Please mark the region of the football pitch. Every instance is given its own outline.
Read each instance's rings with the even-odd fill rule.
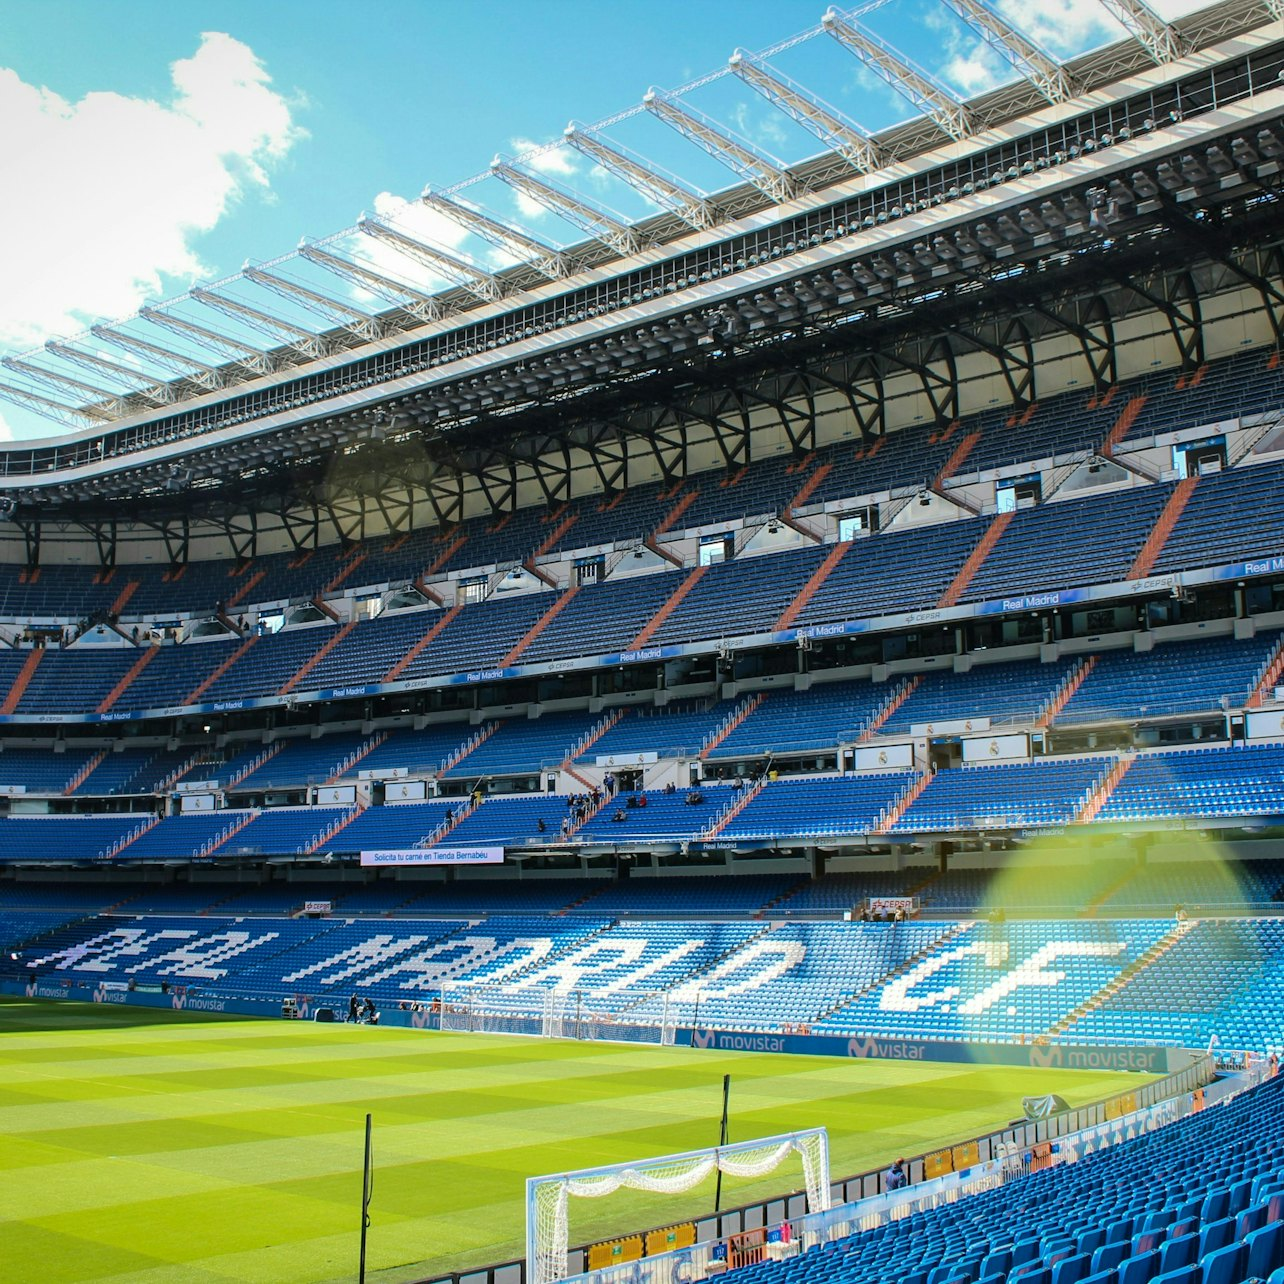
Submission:
[[[731,1141],[821,1125],[829,1129],[835,1179],[989,1130],[1018,1115],[1021,1096],[1055,1091],[1077,1105],[1138,1085],[1141,1076],[1083,1071],[1035,1070],[751,1054],[208,1017],[192,1014],[0,999],[0,1278],[17,1281],[257,1282],[307,1284],[356,1278],[364,1117],[373,1113],[375,1174],[368,1256],[369,1277],[387,1284],[522,1255],[526,1177],[716,1144],[723,1074],[731,1074]],[[572,1243],[673,1221],[711,1209],[713,1180],[680,1198],[627,1194],[572,1209]],[[724,1207],[800,1186],[800,1168],[787,1163],[765,1180],[724,1180]]]

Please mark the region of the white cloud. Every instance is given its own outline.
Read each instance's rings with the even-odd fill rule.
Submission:
[[[10,441],[15,439],[17,435],[12,425],[7,422],[3,413],[0,411],[0,441]]]
[[[78,330],[93,319],[130,314],[149,298],[168,293],[207,273],[195,247],[195,238],[213,228],[236,201],[250,191],[267,192],[270,172],[304,133],[293,120],[291,103],[271,87],[271,79],[251,48],[224,33],[204,33],[194,55],[171,65],[173,91],[166,101],[132,98],[108,91],[92,92],[73,104],[50,90],[25,83],[15,71],[0,67],[0,119],[5,121],[6,144],[0,164],[0,237],[4,286],[0,291],[0,345],[30,346],[55,333]]]
[[[1053,54],[1064,55],[1076,53],[1119,39],[1124,32],[1121,26],[1098,0],[1045,0],[1037,7],[1024,0],[999,0],[997,9],[1022,31]]]
[[[553,177],[569,177],[580,171],[580,154],[565,145],[546,146],[525,138],[513,138],[509,143],[521,165],[533,172]]]
[[[511,258],[496,250],[493,258],[487,251],[494,249],[484,242],[477,242],[465,228],[418,200],[410,201],[384,190],[373,201],[373,212],[379,221],[387,223],[414,239],[466,260],[474,253],[480,253],[482,267],[511,262]],[[362,234],[352,242],[350,253],[352,258],[380,274],[430,292],[454,282],[383,241]],[[363,303],[382,307],[386,301],[357,286],[352,295]]]

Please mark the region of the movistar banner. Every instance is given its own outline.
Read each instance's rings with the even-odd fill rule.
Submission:
[[[1096,1046],[981,1044],[879,1038],[872,1036],[790,1035],[708,1029],[678,1029],[675,1035],[676,1044],[721,1051],[769,1052],[804,1055],[828,1055],[864,1059],[1005,1065],[1018,1067],[1105,1070],[1163,1074],[1186,1067],[1192,1054],[1184,1050],[1152,1047],[1106,1047]]]

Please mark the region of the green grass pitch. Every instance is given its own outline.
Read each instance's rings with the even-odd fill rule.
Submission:
[[[1140,1076],[1077,1071],[1033,1071],[564,1042],[155,1013],[146,1010],[0,1000],[0,1279],[18,1281],[314,1282],[356,1278],[363,1116],[373,1113],[376,1172],[369,1246],[370,1278],[390,1283],[522,1254],[525,1178],[715,1144],[723,1074],[732,1074],[731,1140],[820,1125],[829,1129],[835,1178],[985,1131],[1017,1114],[1021,1095],[1056,1091],[1078,1105],[1139,1084]],[[710,1209],[713,1181],[678,1199],[629,1194],[572,1209],[572,1243],[663,1223]],[[799,1186],[800,1169],[784,1164],[768,1179],[724,1183],[724,1207]]]

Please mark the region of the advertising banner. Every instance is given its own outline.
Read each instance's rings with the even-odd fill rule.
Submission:
[[[456,847],[393,849],[366,851],[360,853],[361,866],[442,865],[478,865],[503,863],[503,846],[497,847]]]

